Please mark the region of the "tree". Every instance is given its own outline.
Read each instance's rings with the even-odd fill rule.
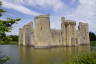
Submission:
[[[2,9],[0,9],[0,16],[2,16],[2,13],[6,12]],[[0,3],[0,7],[2,5],[1,1]]]
[[[9,35],[8,37],[7,35],[8,41],[13,41],[18,42],[18,36],[16,35]]]
[[[0,41],[5,41],[7,39],[6,36],[6,32],[10,32],[12,28],[12,25],[18,23],[16,22],[21,20],[19,19],[6,18],[8,19],[4,20],[0,19]],[[7,12],[2,9],[0,9],[0,18],[3,14],[4,13]],[[2,4],[0,1],[0,8]]]
[[[96,36],[93,32],[89,32],[90,41],[96,41]]]

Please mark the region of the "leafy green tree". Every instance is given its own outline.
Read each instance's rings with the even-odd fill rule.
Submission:
[[[92,32],[89,33],[90,41],[96,41],[96,35]]]
[[[2,16],[2,15],[5,11],[2,9],[0,9],[0,16]],[[0,3],[0,7],[2,5],[1,1]]]
[[[6,32],[10,32],[12,28],[12,25],[18,23],[16,22],[21,20],[19,19],[6,18],[8,19],[4,20],[0,19],[0,41],[5,41],[7,39],[6,36]],[[0,9],[0,18],[3,14],[4,13],[7,12],[2,9]],[[0,1],[0,8],[2,4]]]
[[[18,39],[18,36],[16,35],[9,35],[11,36],[7,36],[12,40],[10,41],[16,41],[17,43]]]
[[[16,35],[10,35],[5,37],[8,39],[5,41],[12,42],[18,42],[18,36]]]

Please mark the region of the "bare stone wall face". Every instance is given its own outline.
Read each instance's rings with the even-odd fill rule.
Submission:
[[[32,45],[33,37],[33,33],[32,35],[33,28],[32,23],[30,23],[26,25],[23,27],[23,45],[26,46],[31,46]]]
[[[61,35],[62,39],[62,43],[65,47],[67,44],[67,35],[66,31],[67,31],[64,21],[65,23],[65,18],[63,17],[60,19],[62,20],[61,27]]]
[[[89,36],[88,25],[89,24],[80,22],[79,25],[79,30],[80,38],[79,36],[80,40],[80,44],[90,44]]]
[[[62,43],[61,30],[51,30],[53,42],[52,42],[51,46],[55,46],[64,45]]]
[[[23,39],[24,37],[23,45],[25,46],[29,46],[31,41],[30,42],[31,38],[30,40],[30,35],[28,34],[30,34],[29,30],[29,26],[27,25],[25,26],[24,27],[24,31],[23,35],[24,33]]]
[[[33,46],[35,41],[34,38],[34,34],[33,23],[31,22],[27,24],[28,26],[28,33],[30,41],[30,45],[32,45]]]
[[[35,37],[35,46],[50,46],[52,42],[52,36],[50,26],[50,20],[48,15],[40,15],[42,16],[37,16],[35,19],[35,30],[34,28],[35,33],[34,31]]]
[[[79,30],[76,30],[76,34],[77,40],[76,45],[78,45],[79,47],[80,43],[80,34]]]
[[[65,33],[66,37],[65,35],[66,39],[65,37],[66,41],[66,46],[75,46],[77,41],[76,32],[76,22],[69,20],[65,20],[64,25],[65,23],[65,29],[66,35]]]
[[[23,29],[21,27],[19,30],[19,41],[18,45],[22,45],[23,43]]]
[[[71,35],[71,44],[72,46],[76,46],[77,44],[75,43],[77,43],[76,30],[76,22],[72,22],[70,23],[71,27],[71,33],[70,31]]]
[[[67,41],[67,46],[71,46],[71,26],[68,22],[68,24],[66,24],[66,34],[67,36],[66,35]]]

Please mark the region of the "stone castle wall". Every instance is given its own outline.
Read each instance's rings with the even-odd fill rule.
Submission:
[[[88,25],[89,24],[85,23],[80,22],[79,25],[79,32],[80,36],[79,34],[80,44],[89,44],[90,43],[89,36]]]
[[[78,28],[78,30],[76,30],[76,22],[71,20],[67,20],[63,17],[60,19],[62,20],[61,25],[61,30],[51,29],[50,26],[50,20],[49,15],[42,15],[35,17],[35,25],[33,29],[33,25],[32,21],[31,23],[29,23],[22,28],[20,29],[19,34],[19,45],[23,45],[25,46],[29,45],[27,46],[42,47],[57,46],[76,46],[84,44],[90,44],[89,38],[88,25],[87,23],[81,23],[80,21]]]
[[[36,41],[35,44],[37,46],[50,46],[52,42],[52,38],[50,26],[50,20],[48,15],[40,15],[42,16],[37,16],[35,19],[35,29],[34,27],[35,40]]]
[[[53,41],[51,44],[53,46],[55,46],[62,45],[62,41],[61,32],[60,30],[51,30],[52,37]]]

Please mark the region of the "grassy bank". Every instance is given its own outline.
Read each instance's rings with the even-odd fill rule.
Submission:
[[[7,42],[3,41],[0,41],[0,45],[17,45],[17,42],[15,41],[8,41],[10,42],[6,41]]]
[[[83,53],[78,56],[74,58],[71,64],[96,64],[96,52],[91,52],[89,53]]]
[[[3,41],[0,41],[0,45],[17,45],[19,43],[16,41],[5,41],[7,42]],[[96,41],[91,41],[90,44],[92,46],[96,46]]]

